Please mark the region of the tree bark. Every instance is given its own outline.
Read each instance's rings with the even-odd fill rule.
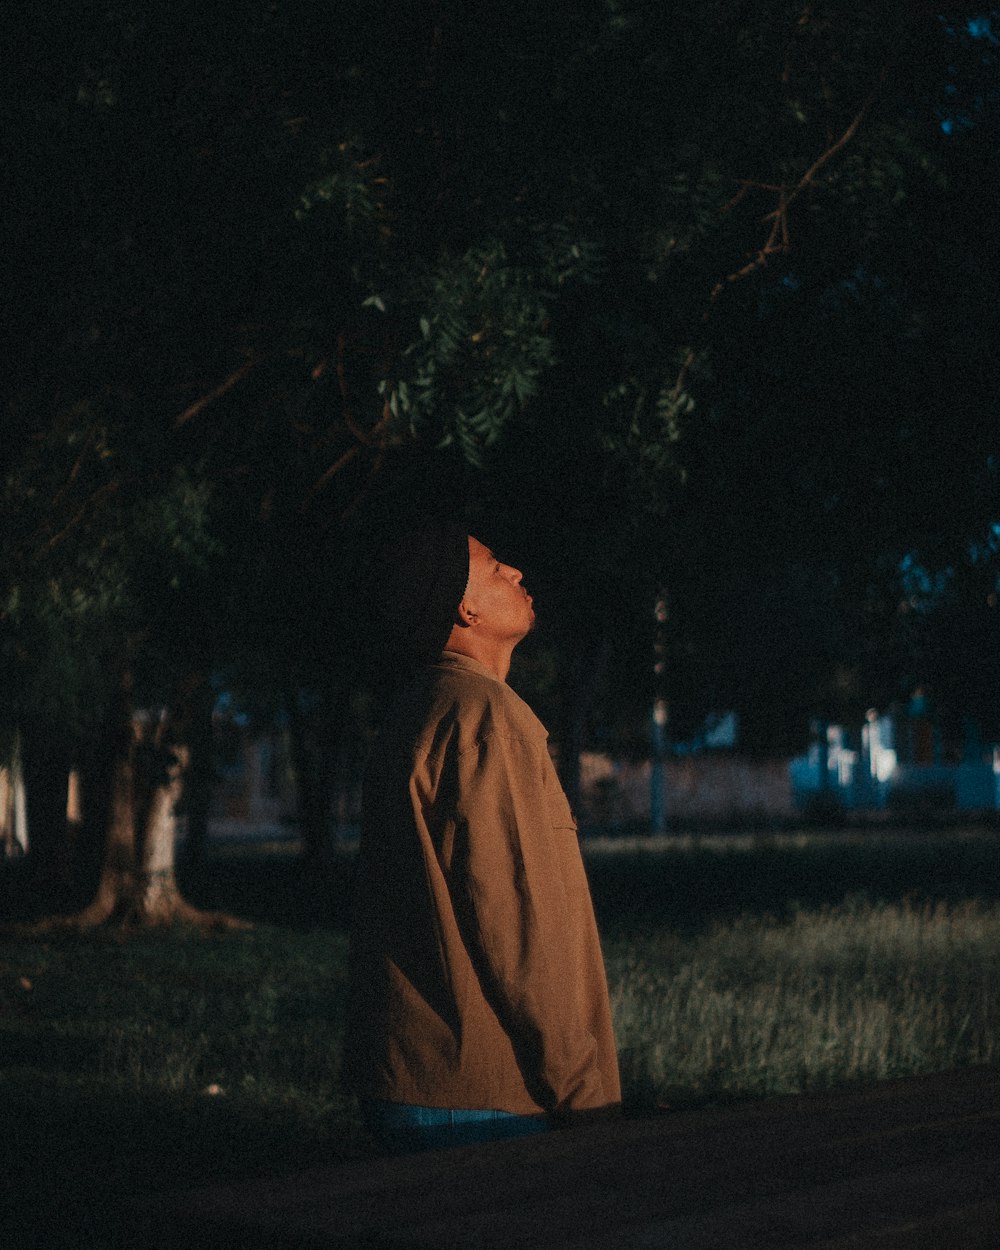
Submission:
[[[181,895],[175,873],[176,833],[175,808],[182,792],[190,751],[180,739],[186,726],[184,715],[164,709],[157,715],[135,711],[131,704],[131,682],[125,676],[115,717],[110,755],[110,801],[99,881],[93,899],[81,912],[69,917],[46,919],[31,927],[37,931],[65,928],[84,930],[107,924],[141,928],[183,923],[208,930],[250,927],[228,914],[202,911],[188,903]]]
[[[0,846],[3,858],[17,858],[27,853],[30,844],[27,821],[27,812],[21,762],[20,741],[16,738],[13,757],[8,764],[0,766]]]

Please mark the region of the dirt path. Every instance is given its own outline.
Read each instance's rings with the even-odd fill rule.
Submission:
[[[839,1250],[995,1250],[1000,1246],[1000,1069],[976,1069],[818,1096],[790,1098],[569,1131],[514,1142],[317,1170],[291,1178],[181,1195],[159,1227],[169,1243],[191,1247],[196,1240],[249,1247],[319,1247],[359,1250],[485,1250],[536,1247],[557,1250],[777,1250],[794,1247]]]

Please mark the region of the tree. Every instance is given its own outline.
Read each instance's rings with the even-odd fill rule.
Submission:
[[[352,605],[344,589],[371,530],[389,514],[430,501],[474,520],[523,536],[531,526],[523,501],[545,502],[541,561],[575,623],[554,641],[567,743],[580,738],[600,657],[647,609],[665,555],[656,531],[675,521],[679,440],[710,425],[708,399],[733,388],[725,349],[750,324],[788,259],[831,268],[845,238],[882,238],[897,225],[893,196],[921,194],[933,172],[909,111],[949,50],[936,23],[901,3],[846,13],[830,4],[682,4],[667,11],[623,2],[540,8],[526,0],[485,13],[447,2],[358,11],[349,25],[332,8],[242,0],[221,15],[202,6],[67,5],[22,19],[23,58],[6,87],[19,153],[17,374],[12,378],[4,466],[9,584],[4,631],[18,718],[52,724],[52,706],[86,709],[76,740],[93,736],[93,710],[120,726],[121,691],[131,685],[140,706],[175,706],[152,739],[167,747],[185,718],[171,691],[202,688],[211,670],[248,673],[294,709],[321,708],[303,732],[301,778],[306,782],[309,733],[329,736],[357,676],[350,645]],[[597,596],[559,567],[597,551],[608,587]],[[25,658],[43,654],[69,677],[52,683]],[[180,782],[159,770],[164,795]]]
[[[808,248],[788,258],[771,282],[755,290],[756,307],[731,341],[727,368],[706,382],[701,416],[690,423],[682,454],[689,486],[687,511],[679,516],[674,564],[679,603],[677,670],[683,674],[680,697],[697,705],[697,689],[742,709],[752,742],[782,749],[798,744],[815,714],[858,723],[868,705],[887,705],[919,681],[958,691],[942,670],[964,671],[967,659],[958,648],[941,649],[932,663],[913,626],[905,568],[921,567],[931,583],[972,565],[972,551],[986,551],[998,503],[995,408],[1000,381],[991,344],[996,335],[995,263],[983,245],[986,206],[996,198],[997,170],[988,135],[995,132],[995,116],[983,105],[977,129],[957,138],[944,130],[932,97],[911,120],[934,177],[913,194],[899,197],[895,229],[861,233],[849,249]],[[711,593],[686,592],[694,565],[716,573]]]

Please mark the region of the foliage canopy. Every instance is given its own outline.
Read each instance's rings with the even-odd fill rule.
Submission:
[[[911,550],[943,566],[994,518],[997,460],[982,414],[997,390],[986,348],[995,275],[985,267],[980,235],[997,171],[980,137],[995,132],[993,44],[971,37],[959,5],[950,23],[904,0],[849,9],[830,3],[583,3],[327,5],[240,0],[226,5],[89,2],[22,12],[16,25],[20,54],[4,89],[8,156],[17,173],[12,229],[16,310],[3,458],[3,661],[10,719],[32,704],[89,716],[113,655],[134,654],[157,698],[186,667],[241,669],[253,682],[342,684],[349,676],[347,575],[371,526],[406,509],[448,508],[527,551],[563,625],[549,634],[564,675],[628,634],[617,685],[641,704],[645,616],[660,581],[672,584],[675,694],[682,703],[753,702],[785,672],[804,674],[761,719],[800,729],[807,708],[836,705],[845,662],[891,633],[900,558]],[[940,122],[951,85],[981,105],[961,151],[947,146]],[[744,643],[777,623],[786,633],[779,674]],[[878,694],[904,678],[905,663],[881,649]],[[957,489],[934,469],[946,449]],[[858,535],[875,536],[858,560]]]

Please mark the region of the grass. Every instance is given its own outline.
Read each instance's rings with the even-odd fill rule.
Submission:
[[[253,930],[206,939],[187,931],[122,938],[111,934],[0,942],[0,1158],[15,1246],[107,1246],[107,1214],[121,1197],[365,1157],[372,1147],[338,1082],[346,967],[349,860],[336,860],[322,878],[303,876],[294,860],[249,853],[215,860],[184,882],[191,900],[236,911],[259,922]],[[800,1091],[997,1060],[1000,1022],[1000,839],[995,830],[921,835],[749,836],[591,843],[587,864],[604,938],[627,1103],[636,1111]]]
[[[0,1236],[3,1247],[109,1246],[108,1226],[122,1223],[121,1199],[361,1157],[370,1151],[353,1105],[338,1088],[346,966],[346,936],[334,930],[305,932],[265,925],[253,931],[206,939],[192,932],[141,935],[124,941],[110,934],[0,944],[0,1155],[12,1239]],[[145,1229],[139,1244],[152,1244]],[[6,1226],[0,1199],[0,1229]]]
[[[967,830],[711,836],[596,841],[590,846],[589,870],[604,938],[626,1101],[634,1107],[699,1105],[715,1101],[803,1092],[852,1083],[998,1061],[1000,1050],[1000,839],[995,828]]]
[[[718,1099],[796,1093],[849,1083],[995,1062],[1000,1040],[1000,905],[873,903],[861,899],[814,911],[797,911],[787,920],[745,915],[695,936],[682,937],[667,931],[609,944],[608,967],[626,1098],[634,1104],[688,1105]]]
[[[151,934],[124,942],[101,935],[22,947],[15,964],[0,965],[13,981],[16,1015],[5,1025],[7,1057],[17,1053],[28,1066],[87,1084],[94,1079],[115,1090],[144,1090],[161,1095],[185,1095],[212,1087],[266,1106],[326,1108],[339,1102],[335,1092],[345,978],[346,940],[341,934],[290,934],[269,927],[228,938],[205,940],[193,934]]]

